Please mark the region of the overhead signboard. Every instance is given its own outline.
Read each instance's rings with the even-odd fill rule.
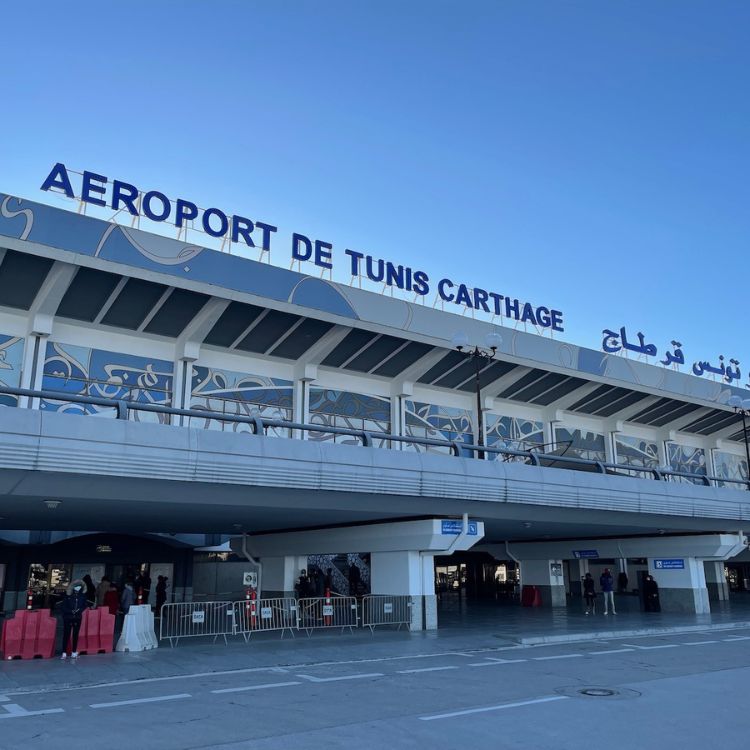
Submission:
[[[441,535],[459,535],[463,530],[463,521],[457,520],[442,520],[441,525]],[[478,535],[478,529],[477,522],[468,521],[468,535]]]
[[[598,559],[599,555],[598,550],[594,549],[589,549],[585,550],[573,550],[573,555],[575,559]]]
[[[685,565],[684,559],[680,558],[674,559],[656,559],[653,561],[655,570],[673,570],[684,569]]]

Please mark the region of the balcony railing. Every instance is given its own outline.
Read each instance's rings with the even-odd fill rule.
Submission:
[[[706,486],[724,487],[728,485],[736,485],[738,489],[750,490],[749,480],[717,477],[662,468],[652,468],[598,461],[551,453],[517,450],[505,447],[488,446],[438,439],[398,435],[345,428],[326,425],[325,432],[355,437],[361,441],[361,447],[372,448],[375,441],[385,441],[385,445],[398,443],[447,448],[451,456],[459,457],[466,453],[477,460],[483,454],[497,459],[520,461],[532,466],[560,468],[633,478],[634,471],[645,478],[663,481],[685,481]],[[0,386],[0,393],[30,399],[28,406],[34,405],[39,400],[58,401],[103,407],[113,410],[117,419],[128,420],[131,411],[152,413],[169,416],[208,419],[247,424],[254,435],[265,435],[268,428],[288,429],[293,436],[297,432],[321,432],[321,424],[307,424],[258,416],[236,415],[200,409],[182,409],[163,405],[102,398],[44,390],[34,390]]]

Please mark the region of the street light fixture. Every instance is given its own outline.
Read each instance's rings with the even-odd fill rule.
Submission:
[[[734,409],[735,413],[739,413],[742,418],[743,428],[743,432],[746,454],[748,477],[750,481],[750,446],[748,442],[747,417],[750,416],[750,398],[742,399],[739,395],[734,395],[728,399],[728,405]]]
[[[475,367],[475,386],[477,406],[477,445],[484,446],[483,429],[483,421],[481,403],[481,389],[480,374],[484,362],[494,359],[497,350],[502,342],[502,338],[498,333],[492,332],[487,334],[485,338],[485,346],[481,347],[477,345],[470,346],[469,337],[463,332],[457,332],[452,338],[452,344],[457,351],[473,360]],[[478,451],[478,458],[484,459],[484,451]]]

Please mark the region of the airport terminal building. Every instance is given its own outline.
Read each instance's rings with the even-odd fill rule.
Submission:
[[[336,591],[348,593],[354,582],[369,592],[421,597],[414,627],[437,627],[439,598],[456,594],[499,599],[517,582],[539,588],[543,606],[562,607],[579,597],[581,576],[608,567],[628,575],[630,592],[648,572],[659,582],[663,611],[702,612],[750,587],[746,530],[750,516],[747,449],[742,417],[728,402],[750,394],[730,377],[701,377],[639,357],[587,349],[524,330],[523,307],[472,289],[469,304],[500,317],[460,314],[418,298],[419,276],[409,274],[414,300],[377,293],[186,241],[145,231],[127,220],[108,221],[0,193],[0,436],[0,610],[24,606],[28,588],[43,599],[84,571],[116,580],[144,571],[168,577],[170,602],[241,596],[251,580],[265,594],[291,595],[302,568],[330,569]],[[562,320],[546,307],[533,309],[534,323],[554,329]],[[241,236],[249,225],[215,216],[213,226]],[[462,293],[443,285],[445,298]]]

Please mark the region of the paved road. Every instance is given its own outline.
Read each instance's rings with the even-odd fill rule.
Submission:
[[[750,677],[750,629],[533,647],[511,647],[388,655],[365,644],[355,658],[227,669],[221,649],[216,651],[216,670],[131,681],[123,678],[95,686],[46,688],[0,695],[0,748],[148,748],[152,750],[234,749],[397,748],[511,748],[555,750],[600,746],[613,750],[700,749],[716,746],[745,747],[750,724],[743,706]],[[595,696],[581,695],[581,691],[593,687]],[[70,663],[64,669],[76,670],[79,665]]]

